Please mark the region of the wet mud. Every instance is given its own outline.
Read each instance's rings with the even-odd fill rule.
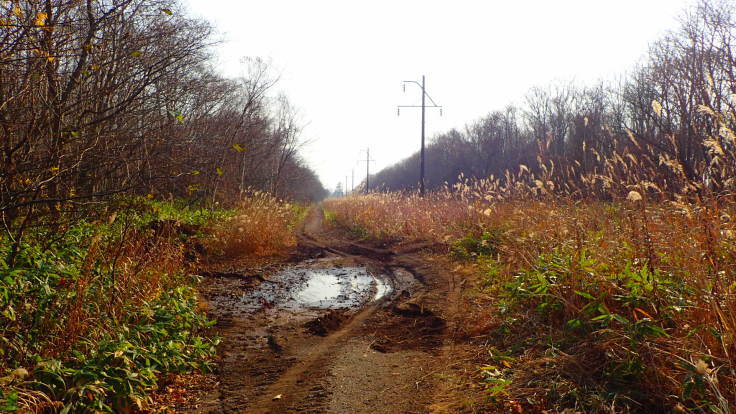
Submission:
[[[219,348],[215,384],[196,404],[180,411],[204,413],[332,413],[349,412],[362,413],[425,412],[431,390],[432,375],[448,326],[440,310],[447,294],[427,295],[436,276],[415,262],[397,259],[392,251],[362,246],[325,234],[317,215],[306,222],[310,232],[300,238],[300,251],[311,253],[298,262],[262,269],[236,269],[222,273],[208,273],[201,289],[209,315],[217,320],[216,329],[223,339]]]
[[[258,310],[280,313],[302,314],[309,310],[346,309],[360,307],[369,302],[381,300],[394,289],[391,283],[385,275],[373,275],[364,267],[314,267],[304,265],[286,269],[268,278],[267,283],[262,283],[255,289],[242,295],[234,306],[240,308],[243,313],[251,313]]]

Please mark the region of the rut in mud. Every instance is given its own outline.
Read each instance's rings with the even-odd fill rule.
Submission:
[[[411,253],[396,252],[352,243],[337,233],[323,229],[321,209],[312,209],[299,234],[299,254],[292,263],[261,269],[241,269],[227,273],[208,274],[203,290],[211,315],[218,320],[217,328],[223,339],[219,352],[217,382],[204,400],[191,408],[191,412],[306,413],[397,413],[426,412],[432,403],[434,382],[442,370],[442,350],[452,330],[447,315],[448,301],[454,293],[445,275],[413,257]]]

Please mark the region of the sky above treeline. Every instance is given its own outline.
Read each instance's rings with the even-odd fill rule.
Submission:
[[[527,0],[443,1],[249,0],[184,0],[190,15],[211,21],[221,42],[215,49],[222,75],[234,77],[244,75],[242,57],[260,57],[270,62],[280,79],[275,90],[284,92],[298,110],[303,127],[302,138],[309,141],[302,153],[329,190],[354,175],[356,186],[365,175],[365,148],[370,147],[372,173],[416,153],[420,145],[420,110],[404,108],[397,117],[397,105],[420,104],[420,88],[410,84],[402,91],[403,80],[419,80],[425,74],[428,94],[444,108],[442,117],[436,109],[427,111],[427,138],[457,127],[461,128],[491,111],[522,101],[529,88],[571,81],[583,85],[617,78],[642,60],[650,44],[678,25],[678,18],[695,0]]]

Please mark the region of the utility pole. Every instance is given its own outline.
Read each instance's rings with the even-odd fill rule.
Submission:
[[[425,124],[425,102],[426,92],[425,85],[425,77],[426,76],[422,75],[422,82],[421,86],[422,90],[422,96],[421,119],[421,138],[420,171],[420,196],[424,197],[425,189]]]
[[[366,162],[366,181],[365,194],[368,194],[369,190],[369,168],[370,162],[374,162],[375,160],[370,159],[370,152],[369,148],[366,148],[366,158],[365,160],[361,160],[358,162]]]
[[[366,194],[368,194],[369,190],[369,167],[370,163],[369,148],[367,148],[366,151]]]
[[[345,177],[345,196],[349,195],[348,194],[348,183],[347,174]]]
[[[421,105],[401,105],[397,106],[397,116],[400,115],[400,108],[408,108],[421,107],[421,139],[420,162],[420,196],[423,196],[425,192],[425,110],[427,107],[432,108],[439,108],[440,114],[442,116],[442,106],[437,105],[433,99],[427,94],[426,89],[425,77],[423,74],[421,83],[414,81],[403,81],[403,90],[405,91],[406,83],[412,83],[416,84],[421,88],[422,94]],[[427,106],[426,103],[425,98],[429,98],[432,104],[433,105]]]
[[[351,195],[354,191],[354,169],[355,168],[351,169]]]

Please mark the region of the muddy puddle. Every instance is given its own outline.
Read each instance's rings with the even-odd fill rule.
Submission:
[[[236,294],[232,293],[214,299],[220,303],[227,302],[229,306],[243,315],[264,312],[270,314],[313,315],[324,311],[359,308],[373,302],[381,301],[392,293],[394,288],[389,278],[383,275],[374,275],[364,267],[327,267],[323,268],[301,267],[294,267],[273,275],[253,289]]]
[[[402,269],[393,269],[390,274],[375,273],[363,266],[346,266],[334,264],[329,261],[308,261],[263,278],[231,277],[220,278],[209,292],[207,299],[210,309],[217,309],[212,314],[221,329],[241,328],[232,335],[247,348],[279,348],[284,338],[302,332],[312,335],[324,336],[338,329],[353,315],[368,306],[385,306],[398,296],[415,290],[417,282],[410,273]],[[258,278],[260,283],[252,284]]]
[[[356,306],[368,300],[380,300],[391,290],[390,286],[382,280],[369,274],[363,268],[348,268],[346,269],[331,269],[307,271],[307,278],[306,285],[294,295],[294,302],[300,306],[306,306],[324,308],[339,308]]]
[[[371,274],[365,267],[333,267],[331,268],[292,268],[272,276],[255,290],[243,295],[242,299],[245,307],[251,310],[257,310],[265,307],[271,309],[297,311],[307,309],[320,310],[353,308],[384,298],[391,290],[391,286],[382,278]]]

